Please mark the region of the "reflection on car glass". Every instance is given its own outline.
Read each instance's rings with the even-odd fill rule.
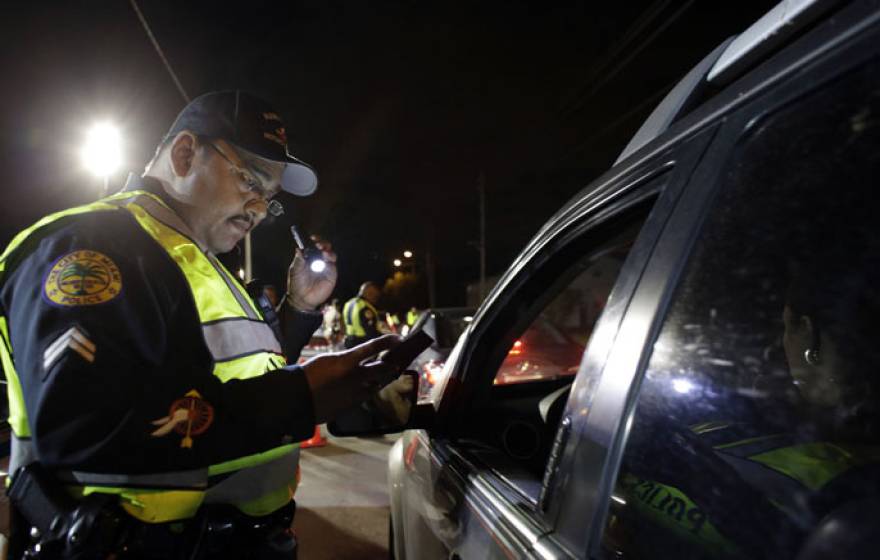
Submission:
[[[880,99],[869,93],[876,89],[876,71],[850,75],[846,83],[789,107],[756,129],[733,156],[713,212],[703,228],[648,365],[615,489],[601,546],[606,558],[792,558],[814,536],[831,526],[849,528],[858,508],[880,500],[880,329],[880,235],[875,180],[880,164],[880,126],[852,126],[863,112],[880,113]]]

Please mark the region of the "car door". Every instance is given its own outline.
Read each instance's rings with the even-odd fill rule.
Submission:
[[[877,549],[866,546],[877,532],[877,513],[880,509],[880,442],[878,435],[876,316],[880,311],[876,177],[880,170],[878,112],[877,26],[832,50],[822,28],[821,57],[808,50],[783,60],[794,79],[755,77],[750,84],[775,84],[739,97],[694,174],[655,249],[617,336],[582,441],[596,476],[593,499],[601,503],[596,515],[578,518],[569,514],[581,507],[574,498],[563,501],[558,532],[567,536],[566,544],[595,558],[777,558],[874,557]],[[844,16],[830,28],[846,29]]]
[[[709,129],[680,144],[675,151],[667,150],[597,183],[590,193],[563,210],[546,225],[490,295],[449,359],[445,384],[441,386],[435,426],[429,431],[407,432],[401,445],[405,447],[401,521],[397,526],[398,556],[408,558],[492,558],[578,555],[553,537],[563,495],[589,492],[580,474],[571,471],[577,466],[574,452],[606,357],[632,293],[680,191],[713,132]],[[596,507],[595,499],[584,507]]]

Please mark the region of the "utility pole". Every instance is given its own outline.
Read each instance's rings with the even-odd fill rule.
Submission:
[[[428,286],[429,308],[436,308],[436,297],[435,274],[435,265],[432,253],[430,250],[426,250],[425,263]]]
[[[480,274],[479,287],[480,303],[482,303],[486,296],[486,227],[485,218],[486,214],[485,201],[485,173],[481,172],[478,179],[479,202],[480,222],[480,237],[478,247],[480,258]]]
[[[436,308],[436,267],[434,257],[435,239],[436,233],[434,224],[436,220],[429,220],[427,226],[427,240],[425,249],[425,271],[427,278],[429,308]]]

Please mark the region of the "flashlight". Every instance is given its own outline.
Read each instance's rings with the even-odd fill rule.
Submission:
[[[326,263],[321,257],[317,250],[311,247],[307,248],[298,230],[295,225],[291,225],[290,230],[296,244],[299,249],[302,253],[308,264],[311,271],[315,273],[322,273],[326,268]]]

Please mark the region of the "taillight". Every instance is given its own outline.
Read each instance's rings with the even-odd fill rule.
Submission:
[[[426,380],[430,386],[434,385],[444,366],[444,361],[429,360],[423,364],[423,372]]]
[[[419,445],[419,439],[414,436],[407,446],[404,452],[404,464],[407,470],[413,470],[413,465],[415,458]]]
[[[508,354],[508,355],[513,356],[517,356],[522,354],[523,350],[523,342],[520,340],[516,340],[513,344]]]

